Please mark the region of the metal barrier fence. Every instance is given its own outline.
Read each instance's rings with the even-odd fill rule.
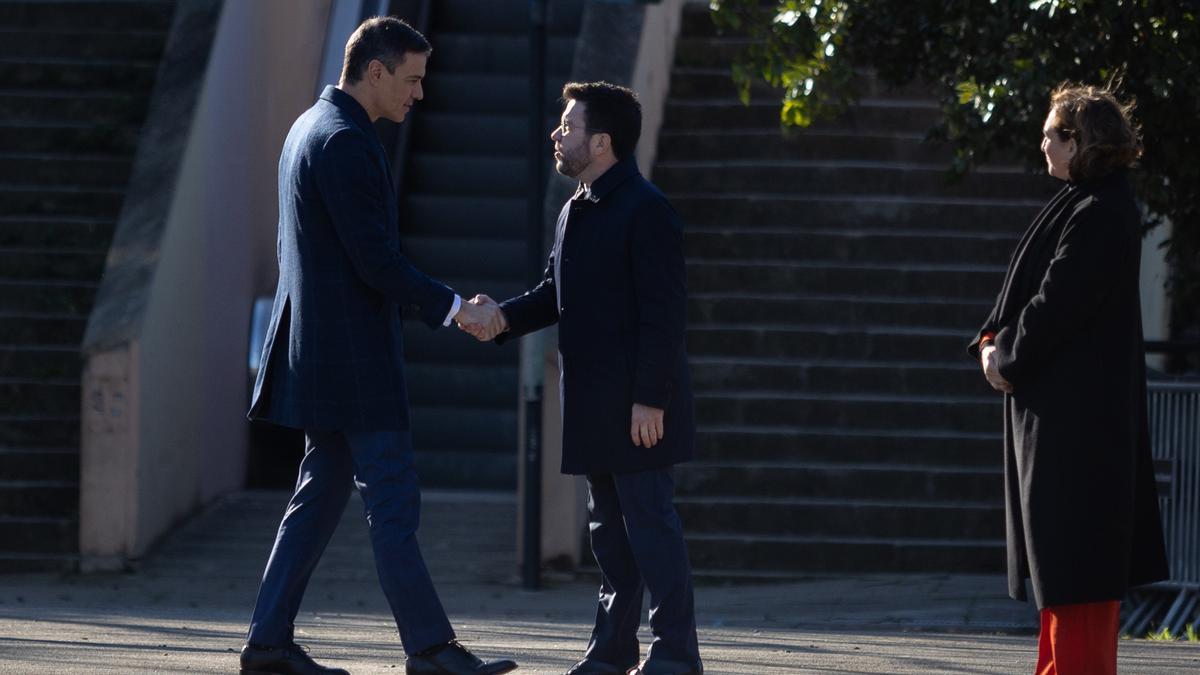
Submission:
[[[1174,635],[1179,635],[1187,625],[1200,625],[1200,381],[1152,381],[1148,382],[1148,406],[1152,451],[1159,490],[1159,500],[1171,574],[1170,580],[1154,585],[1149,591],[1135,594],[1122,631],[1128,634],[1143,635],[1152,625],[1158,630],[1166,628]]]

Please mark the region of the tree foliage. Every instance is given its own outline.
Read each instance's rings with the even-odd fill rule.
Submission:
[[[721,30],[751,38],[733,64],[733,76],[745,101],[757,80],[782,89],[781,120],[786,125],[807,126],[820,117],[835,114],[858,98],[856,73],[869,68],[887,85],[927,82],[939,99],[943,115],[930,136],[950,143],[955,151],[954,170],[965,173],[997,153],[1021,156],[1032,166],[1045,167],[1038,148],[1050,90],[1063,80],[1097,84],[1118,80],[1121,97],[1138,101],[1135,116],[1143,129],[1145,152],[1135,177],[1137,191],[1153,215],[1151,225],[1166,219],[1174,224],[1167,254],[1172,264],[1175,336],[1200,337],[1200,0],[775,0],[712,0],[713,19]]]

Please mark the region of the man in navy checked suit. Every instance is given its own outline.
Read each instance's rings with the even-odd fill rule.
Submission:
[[[279,166],[278,288],[249,417],[305,430],[306,448],[295,490],[282,521],[261,584],[241,662],[241,673],[346,673],[316,664],[294,641],[294,622],[308,581],[343,512],[353,486],[363,498],[380,583],[394,615],[407,660],[406,673],[495,674],[517,668],[512,661],[483,662],[457,643],[416,543],[420,498],[414,466],[405,382],[400,315],[401,306],[416,306],[419,317],[433,329],[456,321],[465,328],[484,330],[502,320],[496,307],[465,303],[452,289],[416,270],[403,255],[398,236],[398,208],[385,153],[372,123],[381,117],[400,123],[422,94],[422,81],[432,48],[423,36],[399,19],[379,17],[365,21],[348,41],[339,86],[326,88],[318,101],[295,122],[285,142]]]

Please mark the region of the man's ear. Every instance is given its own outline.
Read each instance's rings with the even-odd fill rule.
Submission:
[[[606,133],[596,133],[591,138],[592,154],[596,156],[603,154],[607,150],[611,150],[611,136]]]
[[[364,75],[365,75],[364,79],[369,80],[371,84],[376,84],[382,77],[382,73],[384,69],[383,63],[377,59],[373,59],[367,64]]]

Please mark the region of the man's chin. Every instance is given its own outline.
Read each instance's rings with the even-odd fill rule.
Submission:
[[[556,160],[555,167],[556,172],[568,178],[575,178],[578,174],[578,172],[572,171],[570,167],[564,164],[563,160]]]

